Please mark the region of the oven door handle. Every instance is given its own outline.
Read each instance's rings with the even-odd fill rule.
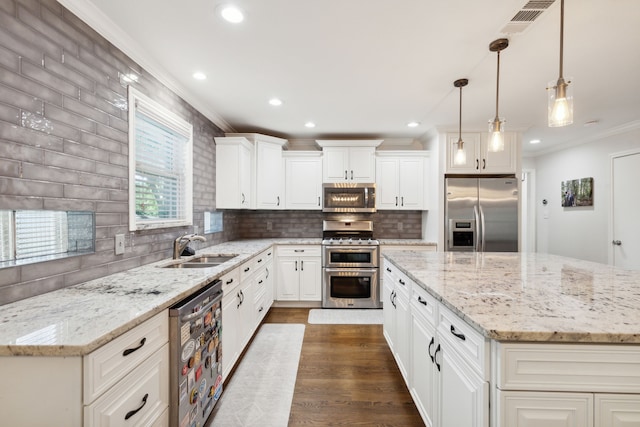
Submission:
[[[363,273],[377,273],[379,269],[377,268],[356,268],[358,267],[352,268],[326,268],[325,266],[324,271],[327,273],[331,273],[338,272],[342,273],[346,272]]]

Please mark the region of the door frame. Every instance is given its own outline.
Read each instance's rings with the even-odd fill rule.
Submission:
[[[614,265],[614,249],[611,243],[613,241],[614,205],[614,165],[614,161],[615,159],[632,155],[640,154],[640,148],[635,148],[633,149],[610,154],[610,177],[609,200],[609,216],[610,220],[608,222],[608,265]]]
[[[529,168],[522,169],[520,180],[521,182],[521,199],[520,230],[521,234],[520,243],[520,251],[533,253],[537,252],[537,235],[536,231],[537,227],[536,204],[536,170]]]

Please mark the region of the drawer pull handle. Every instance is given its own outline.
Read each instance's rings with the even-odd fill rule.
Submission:
[[[399,281],[399,283],[403,285],[404,287],[405,283],[402,279],[397,280]]]
[[[435,358],[433,354],[431,354],[431,349],[435,342],[435,337],[432,337],[428,347],[428,352],[432,362],[433,363],[435,362]]]
[[[263,280],[261,280],[257,283],[260,284],[264,283],[263,282]]]
[[[272,254],[270,251],[267,255],[267,256],[271,256]]]
[[[418,302],[424,305],[425,306],[427,306],[427,301],[422,299],[421,296],[418,296]]]
[[[260,259],[256,262],[260,263],[264,260]]]
[[[230,284],[233,283],[233,278],[229,279],[226,283],[226,284]]]
[[[441,371],[441,367],[439,363],[437,361],[437,354],[440,350],[441,352],[441,346],[439,343],[433,356],[434,363],[435,363],[438,370],[439,371]]]
[[[465,335],[461,333],[456,332],[454,325],[451,325],[451,326],[450,330],[452,334],[463,341],[467,340],[466,339]]]
[[[147,392],[142,399],[142,405],[138,408],[134,410],[129,411],[125,416],[125,420],[127,420],[133,416],[138,412],[146,405],[148,397],[149,396]]]
[[[294,252],[297,253],[302,253],[306,250],[302,249],[295,249]]]
[[[138,350],[143,347],[146,341],[146,338],[142,338],[140,342],[139,346],[138,346],[134,348],[127,349],[123,352],[123,356],[127,356],[132,353]]]
[[[257,311],[262,312],[264,308],[261,306],[259,310]]]
[[[391,272],[393,271],[388,267],[387,266],[386,271]]]
[[[246,272],[250,271],[250,267],[248,267],[244,269],[244,272]]]

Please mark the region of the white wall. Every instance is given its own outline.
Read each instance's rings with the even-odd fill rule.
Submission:
[[[609,237],[611,177],[611,154],[640,147],[640,129],[636,128],[621,133],[600,138],[593,142],[525,160],[523,164],[536,170],[536,235],[538,252],[555,254],[604,263],[608,263],[608,253],[611,237]],[[594,207],[562,208],[561,203],[561,193],[560,186],[562,181],[588,177],[594,177]],[[545,207],[541,202],[544,198],[549,202]]]

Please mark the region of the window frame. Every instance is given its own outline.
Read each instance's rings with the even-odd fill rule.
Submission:
[[[129,231],[188,226],[193,225],[193,126],[188,122],[131,86],[128,86],[129,150]],[[137,111],[179,134],[188,139],[185,147],[184,160],[184,186],[180,186],[184,192],[180,196],[181,202],[184,206],[183,218],[169,219],[154,219],[146,220],[138,218],[136,214],[136,174],[137,170],[136,159],[136,136],[137,122],[136,115]]]

